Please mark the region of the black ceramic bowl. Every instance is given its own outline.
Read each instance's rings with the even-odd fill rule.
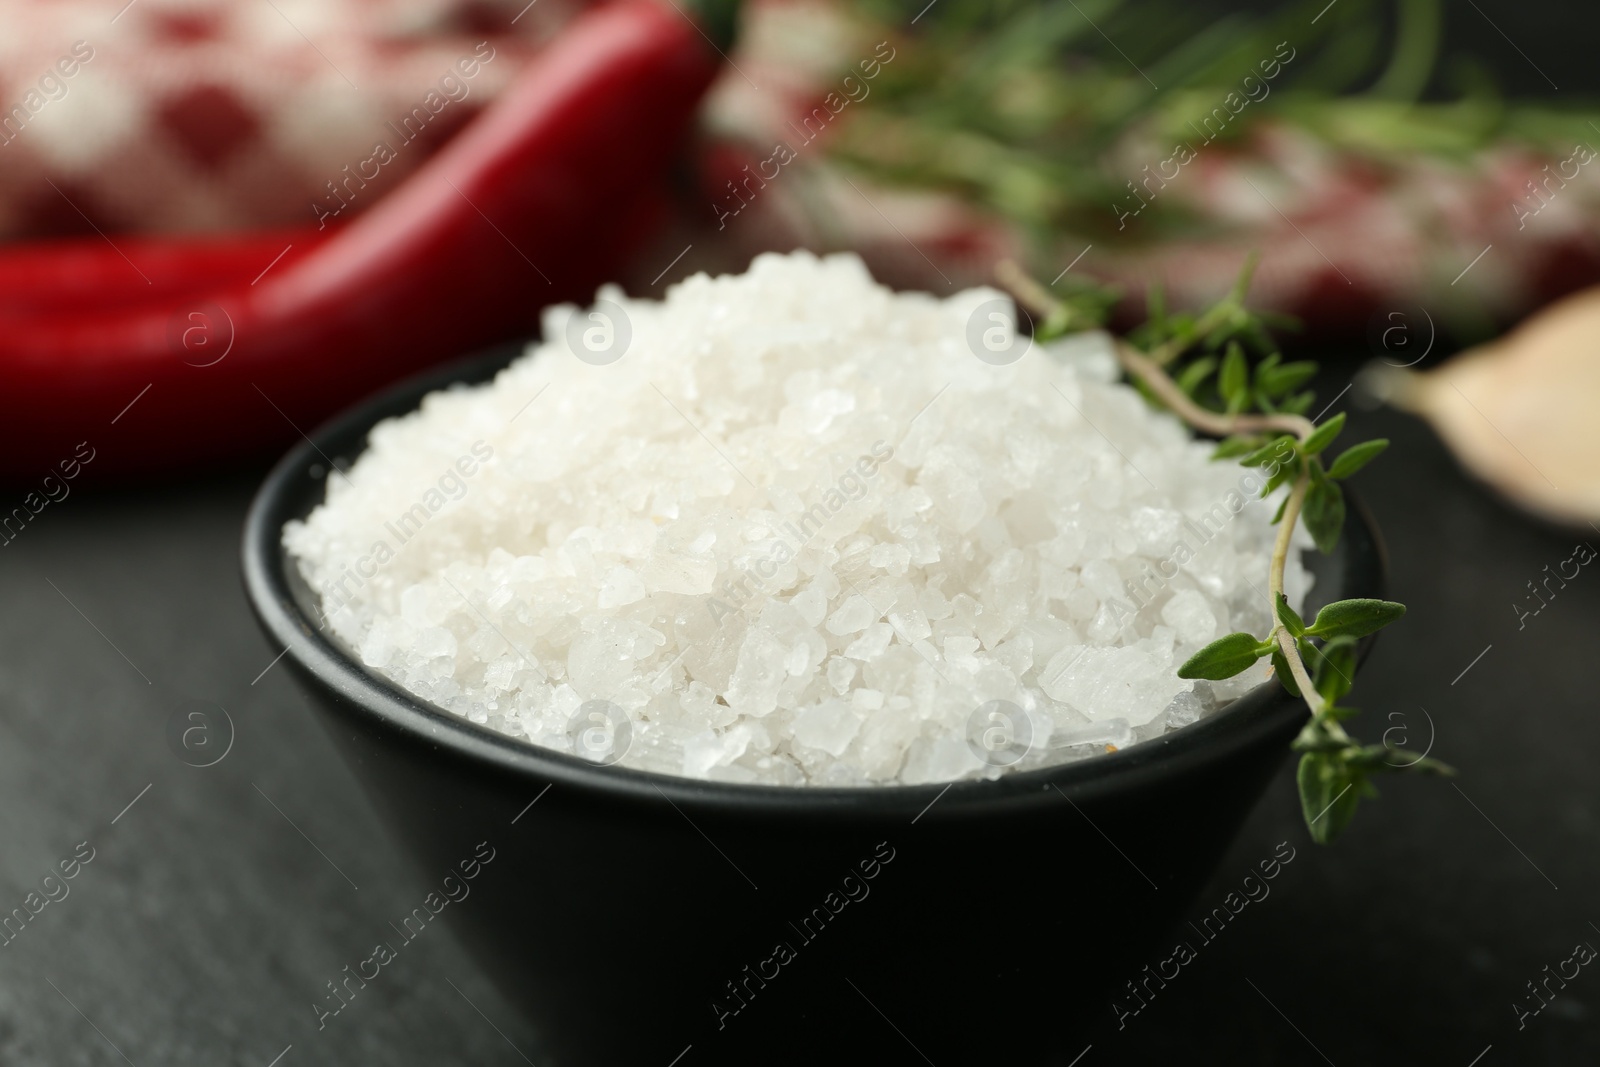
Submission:
[[[359,777],[433,880],[468,860],[471,895],[443,913],[539,1034],[538,1063],[545,1065],[886,1062],[1068,1064],[1116,1020],[1111,999],[1172,950],[1171,933],[1287,753],[1304,709],[1271,682],[1209,718],[1167,736],[1094,759],[989,781],[911,787],[807,789],[720,784],[603,766],[506,738],[428,705],[367,669],[319,628],[313,598],[279,544],[282,526],[322,500],[324,455],[344,464],[358,455],[374,422],[415,408],[425,393],[457,381],[484,381],[516,353],[509,348],[407,383],[331,423],[279,462],[254,500],[243,537],[244,578],[254,609]],[[1310,562],[1318,577],[1311,603],[1383,593],[1383,553],[1365,512],[1353,506],[1336,554]]]

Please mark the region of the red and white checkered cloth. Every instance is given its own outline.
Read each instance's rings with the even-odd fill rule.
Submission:
[[[186,232],[317,222],[318,211],[340,207],[327,185],[362,170],[376,178],[341,186],[351,214],[392,187],[507,85],[538,47],[583,5],[578,0],[261,0],[0,0],[0,240],[102,231]],[[380,142],[391,147],[395,159],[379,167],[367,162]]]

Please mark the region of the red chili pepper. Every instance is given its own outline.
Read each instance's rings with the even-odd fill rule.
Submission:
[[[659,183],[717,66],[717,54],[702,32],[672,0],[622,0],[581,14],[529,67],[510,90],[390,195],[289,269],[274,269],[256,285],[239,281],[208,296],[122,310],[0,322],[0,422],[8,442],[0,456],[0,475],[35,481],[86,439],[96,450],[96,472],[188,471],[278,446],[363,395],[428,364],[535,330],[539,308],[555,300],[585,297],[615,268],[617,248],[636,239],[644,214],[658,209]]]
[[[212,291],[237,282],[251,283],[267,273],[294,265],[335,233],[336,229],[311,226],[215,236],[116,237],[114,244],[99,236],[63,239],[20,245],[0,246],[0,317],[30,317],[65,312],[99,311],[153,304],[165,299]]]

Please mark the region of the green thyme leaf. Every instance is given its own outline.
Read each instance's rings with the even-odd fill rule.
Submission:
[[[1403,604],[1377,599],[1351,599],[1334,602],[1322,608],[1306,631],[1306,635],[1326,638],[1345,637],[1358,638],[1373,633],[1403,616],[1407,610]]]
[[[1285,595],[1280,593],[1277,598],[1276,609],[1277,617],[1292,637],[1299,638],[1305,631],[1305,625],[1298,613],[1291,607]]]
[[[1349,766],[1339,753],[1308,752],[1302,756],[1297,772],[1297,779],[1304,817],[1313,840],[1320,844],[1331,843],[1349,822],[1364,791],[1365,777],[1363,773]]]
[[[1176,384],[1186,394],[1191,396],[1217,368],[1218,362],[1215,357],[1204,356],[1190,362],[1176,379]]]
[[[1292,439],[1286,435],[1275,438],[1255,451],[1246,456],[1240,461],[1242,466],[1264,466],[1275,459],[1282,461],[1292,454]]]
[[[1262,641],[1247,633],[1234,633],[1214,641],[1198,651],[1180,667],[1177,673],[1180,678],[1220,680],[1232,677],[1247,669],[1276,646]]]
[[[1279,410],[1284,413],[1304,415],[1308,412],[1315,401],[1315,394],[1309,391],[1299,393],[1279,404]]]
[[[1343,635],[1332,638],[1319,649],[1309,641],[1302,641],[1300,645],[1304,659],[1315,664],[1313,686],[1328,704],[1333,704],[1348,693],[1352,687],[1356,669],[1357,653],[1357,639],[1351,636]]]
[[[1333,479],[1340,480],[1347,478],[1356,473],[1387,448],[1389,443],[1387,439],[1376,439],[1355,445],[1340,454],[1328,469],[1328,476]]]
[[[1313,431],[1303,442],[1302,447],[1307,455],[1317,455],[1327,447],[1337,437],[1344,427],[1346,416],[1345,412],[1340,412],[1317,427]]]
[[[1211,456],[1211,460],[1217,460],[1241,456],[1255,451],[1259,446],[1259,438],[1252,436],[1236,435],[1224,439],[1216,447]]]
[[[1289,460],[1280,464],[1277,471],[1269,478],[1263,487],[1260,496],[1264,498],[1281,485],[1298,475],[1302,461],[1297,453]]]
[[[1219,390],[1231,414],[1245,409],[1249,401],[1249,383],[1248,368],[1242,348],[1235,342],[1230,342],[1222,360],[1219,383]]]
[[[1302,694],[1300,688],[1285,657],[1280,648],[1275,647],[1272,653],[1271,660],[1274,674],[1282,686],[1290,695],[1299,698]]]
[[[1328,727],[1328,717],[1316,716],[1307,720],[1299,734],[1291,744],[1291,750],[1302,752],[1338,752],[1349,748],[1350,742],[1348,738],[1333,736]]]
[[[1450,776],[1455,774],[1454,769],[1448,765],[1401,747],[1378,744],[1348,748],[1343,755],[1347,765],[1359,771],[1386,772],[1410,772]]]
[[[1264,362],[1257,370],[1257,387],[1269,397],[1275,400],[1289,395],[1311,380],[1317,372],[1318,366],[1315,362],[1299,361],[1268,368]]]
[[[1312,460],[1313,475],[1305,500],[1302,512],[1305,523],[1319,550],[1324,554],[1331,554],[1336,546],[1345,521],[1346,509],[1342,491],[1338,485],[1322,476],[1319,462]]]

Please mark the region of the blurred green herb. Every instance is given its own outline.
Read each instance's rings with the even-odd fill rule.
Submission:
[[[1296,523],[1303,522],[1322,553],[1334,551],[1346,518],[1341,484],[1384,450],[1388,441],[1377,439],[1349,446],[1327,466],[1323,458],[1345,427],[1343,412],[1316,425],[1304,415],[1315,397],[1303,387],[1317,371],[1314,363],[1284,363],[1263,320],[1243,304],[1254,267],[1253,256],[1226,297],[1198,315],[1169,313],[1153,293],[1147,321],[1115,346],[1121,367],[1148,398],[1172,411],[1195,429],[1220,439],[1213,456],[1264,469],[1263,498],[1284,484],[1290,487],[1273,522],[1278,528],[1268,575],[1274,622],[1267,636],[1233,632],[1200,649],[1177,670],[1181,678],[1219,680],[1240,674],[1265,658],[1286,690],[1305,701],[1311,715],[1292,747],[1301,754],[1297,778],[1305,820],[1314,840],[1327,844],[1348,824],[1361,798],[1377,794],[1370,780],[1381,772],[1452,773],[1446,765],[1394,746],[1360,744],[1342,726],[1357,710],[1340,703],[1352,687],[1359,641],[1404,616],[1404,605],[1377,599],[1353,599],[1327,604],[1307,623],[1290,606],[1284,592],[1284,575]],[[1009,261],[997,269],[1002,282],[1040,319],[1034,338],[1044,340],[1101,325],[1100,304],[1079,294],[1065,302]]]
[[[1500,96],[1481,67],[1462,54],[1437,71],[1443,0],[1305,0],[1263,15],[1237,13],[1221,18],[1172,0],[939,0],[906,29],[906,6],[898,0],[865,0],[857,7],[873,33],[894,37],[902,55],[874,84],[872,106],[855,111],[828,146],[833,158],[880,183],[941,190],[988,208],[1020,227],[1046,262],[1063,232],[1156,241],[1208,225],[1179,199],[1164,199],[1135,233],[1121,230],[1115,204],[1137,205],[1135,184],[1177,144],[1238,143],[1266,119],[1287,123],[1335,150],[1385,164],[1408,166],[1420,155],[1464,161],[1495,141],[1516,142],[1537,150],[1565,149],[1593,110],[1577,100],[1569,106],[1511,104]],[[1241,93],[1248,75],[1265,88],[1216,132],[1195,127],[1231,93]],[[1263,79],[1263,64],[1282,58],[1281,44],[1294,53],[1275,76]]]

